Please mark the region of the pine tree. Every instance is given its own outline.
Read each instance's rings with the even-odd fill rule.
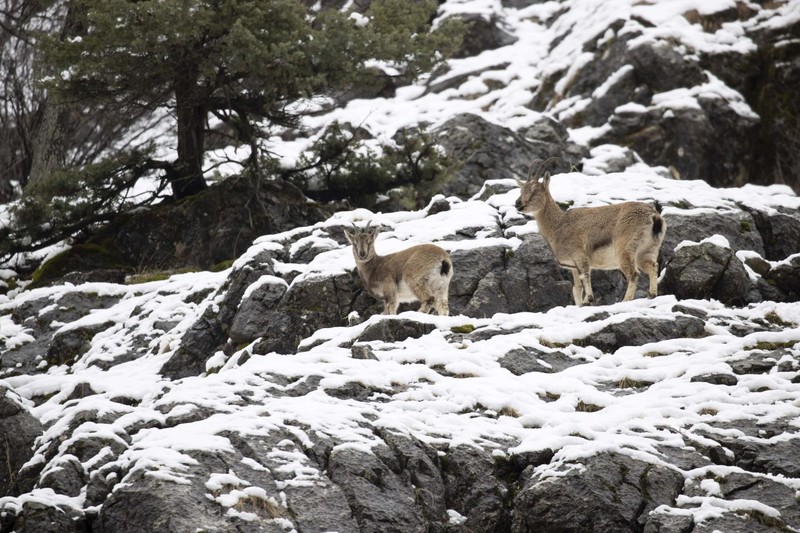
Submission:
[[[170,108],[177,122],[177,160],[152,162],[149,167],[163,169],[176,198],[184,198],[205,189],[202,168],[207,121],[210,113],[228,123],[243,141],[254,146],[260,130],[254,125],[259,119],[288,125],[296,119],[288,105],[301,98],[351,87],[366,73],[369,59],[391,60],[409,78],[431,68],[456,43],[458,30],[452,24],[431,33],[429,23],[436,9],[436,1],[374,0],[363,16],[335,10],[314,11],[299,0],[70,0],[69,9],[79,17],[80,33],[74,37],[43,36],[41,72],[58,74],[45,78],[48,89],[64,101],[106,106],[132,115],[144,109]]]

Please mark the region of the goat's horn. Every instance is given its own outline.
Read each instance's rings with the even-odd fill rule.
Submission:
[[[547,166],[551,161],[560,159],[557,157],[551,157],[545,160],[540,159],[536,159],[532,162],[528,178],[530,180],[532,174],[534,180],[538,180],[541,176],[542,172],[547,168]]]
[[[527,181],[530,181],[532,176],[536,179],[538,178],[538,173],[542,163],[542,160],[538,159],[534,159],[531,163],[528,173],[527,177]],[[538,162],[540,165],[536,166]]]
[[[554,156],[552,156],[548,158],[542,163],[542,168],[547,168],[550,164],[551,163],[555,161],[560,161],[560,157]]]

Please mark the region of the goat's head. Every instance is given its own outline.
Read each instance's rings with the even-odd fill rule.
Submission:
[[[533,161],[529,170],[527,181],[524,182],[518,179],[517,182],[520,186],[520,195],[515,204],[516,209],[521,212],[532,214],[541,210],[545,205],[549,196],[549,190],[550,174],[546,169],[551,162],[559,159],[554,156],[545,160],[538,159]]]
[[[380,229],[376,227],[370,227],[369,221],[365,227],[361,228],[354,225],[352,230],[343,230],[348,241],[352,245],[355,258],[360,261],[370,261],[376,254],[374,244]]]

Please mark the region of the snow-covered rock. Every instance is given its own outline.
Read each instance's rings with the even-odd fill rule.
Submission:
[[[570,306],[570,283],[551,256],[535,225],[512,209],[518,191],[505,180],[490,183],[472,199],[436,198],[428,209],[387,214],[358,210],[343,212],[313,226],[261,237],[227,271],[175,274],[167,280],[129,285],[106,283],[67,284],[11,293],[0,302],[0,330],[4,337],[0,382],[15,399],[15,413],[42,427],[28,437],[30,460],[13,468],[28,483],[7,486],[0,513],[3,531],[34,531],[49,527],[110,532],[151,530],[376,531],[523,531],[535,528],[584,532],[589,525],[623,531],[683,530],[695,524],[721,529],[733,519],[745,530],[769,521],[780,527],[800,527],[794,496],[800,480],[795,464],[800,385],[800,307],[769,279],[784,271],[796,275],[796,255],[775,262],[764,258],[763,239],[753,218],[796,217],[800,200],[785,188],[713,189],[702,182],[676,181],[646,166],[599,178],[574,172],[552,176],[555,197],[577,206],[632,199],[658,201],[682,240],[672,244],[661,286],[670,288],[669,275],[698,277],[703,262],[690,260],[696,252],[725,257],[723,273],[737,264],[740,281],[764,301],[726,307],[711,291],[706,299],[683,294],[685,279],[657,298],[618,303],[624,288],[619,273],[596,273],[595,290],[604,305]],[[419,242],[434,241],[451,252],[455,269],[449,318],[404,311],[397,317],[380,317],[378,303],[363,292],[341,229],[366,219],[384,228],[376,245],[382,254]],[[760,273],[747,266],[760,257]]]

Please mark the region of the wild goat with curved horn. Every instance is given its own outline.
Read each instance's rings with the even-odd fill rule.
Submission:
[[[425,313],[435,310],[438,315],[448,315],[449,311],[448,298],[449,284],[453,274],[452,262],[448,252],[438,246],[431,244],[416,245],[401,251],[383,256],[376,254],[375,243],[380,228],[370,228],[369,221],[364,228],[359,228],[354,225],[352,230],[344,230],[346,237],[353,247],[353,253],[359,275],[368,293],[384,302],[383,314],[396,314],[400,303],[420,301],[419,311]]]
[[[574,208],[563,212],[549,192],[550,174],[545,168],[558,157],[545,160],[534,160],[526,182],[517,180],[520,186],[520,196],[515,205],[518,211],[534,217],[538,224],[540,233],[548,243],[558,263],[563,267],[569,269],[573,277],[573,296],[576,306],[591,303],[594,298],[591,283],[591,269],[620,269],[628,283],[623,301],[633,300],[640,271],[646,272],[649,279],[648,297],[655,297],[657,293],[657,262],[659,251],[665,236],[666,223],[653,206],[640,202],[630,202],[594,207]]]

